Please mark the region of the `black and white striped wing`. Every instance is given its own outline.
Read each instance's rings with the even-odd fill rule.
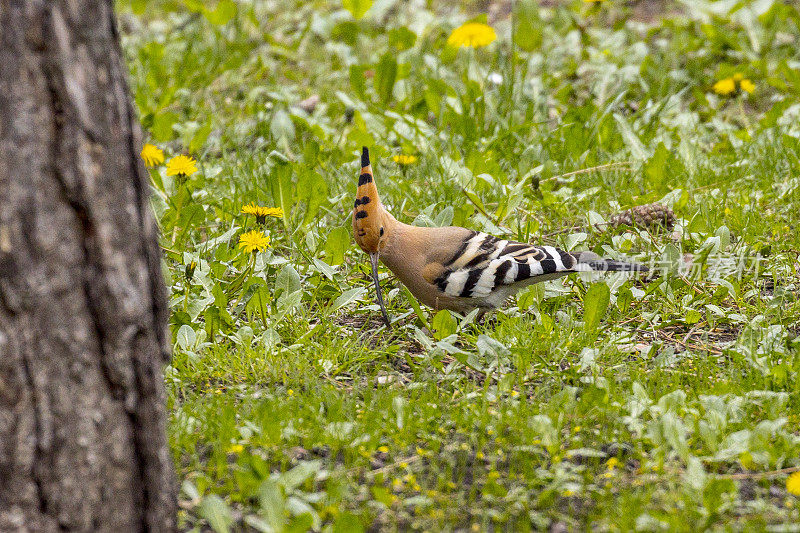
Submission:
[[[434,281],[438,288],[448,296],[468,298],[484,298],[500,288],[513,286],[518,283],[533,283],[557,277],[580,270],[593,270],[588,264],[579,264],[577,258],[573,255],[550,246],[538,246],[500,239],[484,233],[475,232],[466,239],[451,260],[443,265],[445,269]]]

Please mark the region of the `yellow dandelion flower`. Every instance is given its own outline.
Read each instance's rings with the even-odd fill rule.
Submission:
[[[377,451],[383,453],[388,453],[389,451],[389,450],[388,446],[382,445],[377,448]]]
[[[800,472],[794,472],[787,478],[786,483],[786,488],[788,492],[796,496],[800,496]]]
[[[196,160],[191,157],[183,155],[178,155],[169,160],[167,164],[167,176],[182,175],[189,176],[197,172],[196,164]]]
[[[162,150],[155,146],[151,144],[145,144],[140,154],[145,163],[145,165],[149,167],[153,167],[158,165],[164,162],[164,154]]]
[[[496,40],[497,36],[495,31],[492,27],[482,23],[468,22],[457,28],[451,33],[447,40],[447,44],[454,47],[469,47],[476,48],[486,46]]]
[[[284,214],[283,209],[276,207],[266,207],[257,205],[251,202],[250,204],[242,206],[241,213],[255,215],[257,223],[261,224],[265,223],[266,217],[269,216],[277,218],[282,218]]]
[[[724,96],[728,96],[736,91],[736,84],[734,78],[726,78],[716,82],[712,88],[717,94]]]
[[[741,90],[746,92],[749,93],[753,93],[755,89],[755,87],[754,83],[750,80],[745,78],[741,80],[739,85]]]
[[[228,453],[240,453],[244,450],[244,446],[240,444],[234,444],[230,446],[229,446],[227,450]]]
[[[243,249],[248,253],[252,252],[261,251],[270,245],[270,238],[261,231],[254,230],[241,234],[239,241],[239,247]]]
[[[400,155],[396,155],[392,157],[392,160],[400,165],[404,166],[413,164],[417,161],[417,157],[413,155],[406,155],[402,154]]]
[[[606,466],[609,470],[613,469],[619,464],[619,460],[615,457],[610,457],[606,462]]]
[[[584,3],[595,4],[599,4],[606,0],[583,0]]]

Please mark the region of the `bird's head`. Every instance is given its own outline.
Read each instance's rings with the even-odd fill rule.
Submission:
[[[353,234],[358,245],[370,256],[373,280],[375,285],[378,302],[387,325],[391,323],[384,305],[378,275],[379,255],[386,245],[394,220],[381,204],[370,163],[368,149],[363,146],[361,158],[361,170],[359,175],[358,184],[352,219],[353,223]]]
[[[391,219],[381,202],[379,197],[370,163],[368,149],[363,146],[361,160],[361,170],[359,176],[357,190],[352,217],[354,238],[362,250],[371,255],[377,255],[382,251],[386,243],[391,227]]]

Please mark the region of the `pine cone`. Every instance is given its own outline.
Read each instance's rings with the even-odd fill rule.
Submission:
[[[675,220],[674,212],[668,207],[659,203],[654,203],[635,207],[611,217],[610,222],[611,226],[619,226],[623,225],[646,228],[660,226],[670,229],[674,226]]]

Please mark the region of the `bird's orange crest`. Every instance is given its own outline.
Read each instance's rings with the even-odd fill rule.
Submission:
[[[380,253],[382,238],[384,234],[383,208],[378,193],[370,163],[368,149],[363,146],[361,160],[361,167],[353,213],[353,234],[358,245],[367,253]]]

